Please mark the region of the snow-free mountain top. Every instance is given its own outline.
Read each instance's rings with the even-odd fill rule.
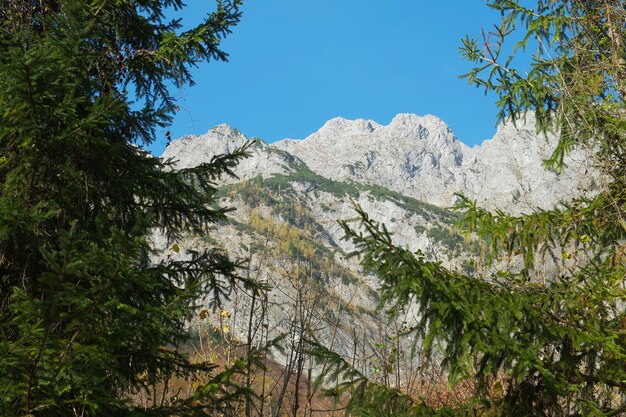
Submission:
[[[241,178],[252,178],[258,175],[267,178],[277,174],[290,174],[298,164],[304,163],[313,172],[328,179],[381,186],[432,204],[448,206],[454,202],[454,193],[459,192],[478,200],[479,204],[491,208],[499,208],[514,212],[527,211],[534,206],[548,208],[572,197],[572,189],[590,189],[593,181],[584,154],[578,153],[569,158],[567,169],[560,174],[546,171],[541,163],[550,156],[556,142],[555,137],[537,136],[532,113],[515,124],[505,123],[499,127],[495,136],[481,145],[470,148],[461,142],[440,118],[430,115],[399,114],[386,126],[370,120],[334,118],[325,123],[318,131],[301,140],[286,139],[270,145],[263,142],[254,147],[252,157],[242,162],[237,171]],[[171,143],[162,157],[178,160],[179,167],[189,167],[208,161],[215,154],[228,153],[248,140],[244,135],[226,125],[220,125],[201,136],[186,136]]]
[[[380,185],[423,200],[437,204],[447,204],[449,200],[446,190],[456,181],[451,170],[462,162],[464,152],[467,147],[458,140],[444,122],[434,116],[418,116],[410,114],[398,114],[387,127],[370,121],[333,119],[319,130],[303,140],[285,140],[277,142],[273,145],[300,158],[316,173],[337,180],[348,180]]]
[[[227,154],[244,145],[249,139],[236,129],[232,128],[226,124],[221,124],[210,129],[206,134],[196,136],[188,135],[171,142],[164,151],[162,158],[175,160],[178,168],[194,167],[202,163],[209,162],[214,155]],[[261,140],[257,140],[256,144],[250,150],[251,156],[241,161],[235,170],[238,178],[226,178],[226,182],[236,182],[243,179],[253,178],[259,175],[266,177],[278,174],[286,174],[290,172],[289,165],[293,162],[294,157],[286,153],[273,148]]]

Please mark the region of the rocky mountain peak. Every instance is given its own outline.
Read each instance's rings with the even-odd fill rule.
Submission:
[[[221,124],[212,128],[206,133],[202,135],[186,135],[169,143],[164,152],[161,158],[178,161],[177,166],[181,168],[196,166],[203,162],[208,162],[213,155],[229,153],[241,146],[248,140],[242,133],[226,124]]]
[[[236,129],[225,123],[221,123],[211,128],[207,131],[207,135],[215,137],[244,136]]]
[[[461,165],[463,158],[464,147],[442,120],[432,115],[420,116],[413,114],[399,114],[386,126],[367,120],[332,119],[321,129],[302,140],[285,140],[274,143],[273,146],[293,154],[303,161],[315,172],[335,180],[350,180],[383,186],[415,196],[414,190],[421,189],[418,198],[426,198],[426,189],[430,194],[427,201],[442,203],[441,192],[451,180],[450,167]]]
[[[336,117],[326,122],[318,132],[333,132],[347,134],[368,134],[372,132],[380,126],[379,124],[371,120],[361,119],[351,120],[340,117]]]
[[[586,181],[584,187],[595,181],[592,175],[583,176],[580,163],[568,163],[571,170],[558,175],[543,169],[542,161],[548,157],[556,141],[554,136],[538,136],[535,131],[534,115],[530,113],[513,124],[510,120],[499,127],[495,136],[481,145],[470,148],[460,142],[445,122],[433,115],[421,116],[403,113],[398,115],[386,126],[367,119],[350,120],[340,117],[329,120],[316,132],[302,140],[285,139],[270,145],[261,143],[252,150],[253,156],[243,161],[237,171],[240,178],[265,177],[293,172],[302,163],[319,175],[335,181],[350,181],[381,186],[432,204],[450,206],[454,201],[454,193],[459,192],[478,200],[481,205],[516,212],[525,211],[534,206],[549,208],[559,201],[571,197],[569,190]],[[244,144],[248,139],[237,130],[223,123],[198,136],[187,136],[171,142],[162,157],[179,160],[179,167],[193,166],[209,160],[212,155],[227,153]]]
[[[397,140],[404,139],[412,141],[419,140],[426,140],[425,146],[432,145],[436,147],[453,147],[458,146],[460,142],[445,122],[436,116],[432,115],[419,116],[414,114],[406,113],[400,113],[393,118],[389,125],[385,126],[381,129],[381,135],[386,137],[391,140]]]
[[[209,162],[213,156],[230,153],[244,145],[250,140],[242,133],[227,124],[220,124],[210,129],[204,135],[188,135],[173,141],[167,146],[162,156],[163,159],[170,159],[176,162],[176,168],[182,168],[193,167],[205,162]],[[277,174],[284,174],[289,173],[295,157],[270,148],[267,144],[259,140],[254,146],[249,149],[251,156],[241,161],[234,171],[238,178],[224,178],[224,183],[236,182],[242,179],[254,178],[258,175],[268,177]]]
[[[442,129],[449,130],[447,124],[442,120],[436,116],[430,114],[422,116],[410,113],[398,113],[392,120],[388,126],[393,128],[400,129],[404,127],[414,127],[421,126],[433,129]]]

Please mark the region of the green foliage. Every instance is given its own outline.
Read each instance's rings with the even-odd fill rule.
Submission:
[[[463,238],[448,227],[444,226],[436,225],[431,228],[427,230],[427,235],[443,245],[449,250],[452,251],[457,250],[458,248],[463,246],[464,242]]]
[[[393,313],[415,303],[420,309],[420,319],[415,328],[416,344],[445,369],[452,385],[465,378],[476,382],[472,401],[448,412],[455,415],[577,416],[581,415],[614,416],[626,413],[626,310],[626,292],[624,288],[626,241],[626,171],[624,102],[626,91],[626,13],[621,1],[604,0],[593,2],[537,1],[532,8],[513,0],[492,0],[488,5],[502,12],[503,22],[492,34],[484,34],[482,41],[466,38],[463,43],[462,55],[479,66],[465,75],[470,83],[499,93],[500,119],[526,117],[526,110],[534,111],[539,132],[557,132],[558,144],[546,167],[561,170],[565,155],[576,147],[586,150],[590,164],[604,176],[601,188],[592,196],[578,197],[551,210],[538,210],[518,217],[499,211],[492,214],[461,195],[455,208],[463,214],[458,223],[468,233],[475,233],[488,244],[491,259],[519,254],[525,263],[522,272],[500,271],[495,278],[468,276],[426,260],[422,252],[413,253],[395,245],[386,229],[357,207],[359,226],[341,222],[347,238],[354,244],[365,268],[379,274],[383,300]],[[542,267],[546,255],[562,261],[565,267],[542,282],[532,281],[532,272]],[[511,67],[516,54],[523,53],[531,40],[539,46],[528,74]],[[516,29],[523,30],[523,37],[510,57],[501,58],[504,40]],[[361,402],[380,404],[382,400],[372,393]],[[372,415],[367,409],[360,415]],[[464,272],[470,274],[469,263]]]
[[[474,260],[470,259],[464,259],[462,263],[462,270],[464,274],[470,276],[474,274],[476,270],[476,263]]]
[[[417,235],[420,235],[426,231],[427,229],[425,226],[418,224],[417,223],[414,227],[414,229]]]
[[[218,177],[228,173],[246,154],[245,148],[195,168],[175,172],[169,161],[160,161],[134,144],[152,142],[156,129],[167,125],[175,108],[167,86],[182,86],[192,82],[188,68],[207,59],[225,60],[226,54],[219,49],[219,41],[239,19],[238,1],[220,2],[201,24],[181,33],[180,21],[165,22],[164,9],[184,7],[180,0],[146,1],[72,0],[6,1],[0,3],[0,254],[0,414],[32,416],[212,415],[235,396],[245,392],[232,380],[240,365],[218,372],[213,364],[193,364],[175,348],[184,339],[198,299],[207,296],[217,302],[228,296],[235,282],[255,286],[237,275],[240,265],[217,248],[191,253],[187,260],[154,262],[147,238],[152,231],[163,230],[172,244],[185,232],[203,233],[210,223],[223,220],[227,210],[213,205]],[[205,383],[189,398],[170,398],[141,407],[134,401],[140,393],[152,393],[153,387],[173,377],[184,379],[202,373]],[[175,243],[170,250],[181,250]]]
[[[350,183],[336,181],[328,179],[319,175],[312,171],[303,162],[299,162],[291,166],[293,170],[289,175],[278,174],[264,180],[265,185],[273,189],[281,189],[288,190],[292,189],[291,183],[296,182],[310,184],[312,190],[322,190],[334,195],[339,198],[348,195],[353,196],[358,194],[358,190],[357,185]]]
[[[348,239],[352,241],[363,258],[363,267],[378,273],[381,283],[382,302],[389,303],[391,313],[412,302],[419,304],[421,318],[414,330],[427,354],[442,357],[452,385],[463,378],[475,378],[478,383],[477,396],[489,395],[491,377],[504,374],[508,379],[507,394],[498,405],[504,415],[530,415],[561,414],[564,400],[569,399],[573,410],[592,408],[595,394],[598,402],[618,401],[624,388],[622,364],[626,357],[621,327],[624,319],[623,304],[625,300],[622,278],[626,268],[609,265],[591,265],[568,277],[562,277],[542,285],[509,275],[503,275],[499,281],[487,281],[446,270],[440,264],[426,261],[423,255],[394,246],[386,229],[369,218],[365,212],[357,208],[366,233],[355,232],[347,223],[342,223]],[[597,390],[588,393],[590,383]]]
[[[560,0],[538,1],[534,8],[512,0],[493,0],[488,5],[501,12],[503,17],[501,25],[493,32],[483,35],[482,42],[475,38],[464,39],[461,52],[466,59],[478,66],[464,76],[471,84],[499,94],[499,119],[524,117],[526,110],[534,110],[540,131],[558,130],[560,134],[559,142],[552,156],[546,163],[549,168],[560,169],[563,165],[563,157],[575,146],[583,145],[588,149],[595,149],[597,159],[608,172],[615,170],[618,178],[620,167],[624,166],[623,124],[624,74],[623,52],[624,48],[624,9],[620,1],[602,0],[594,2],[568,2]],[[532,55],[531,69],[527,74],[510,66],[516,54],[526,50],[531,45],[536,45],[536,50]],[[523,30],[523,37],[513,48],[513,55],[503,57],[503,44],[515,30]]]
[[[353,164],[343,165],[348,168],[351,174],[354,175],[358,172],[363,170],[364,169],[364,165],[363,161],[357,161]]]
[[[335,264],[336,250],[332,250],[320,242],[320,236],[316,234],[322,227],[309,216],[303,206],[297,205],[298,219],[286,217],[283,222],[276,222],[272,217],[264,218],[255,211],[250,212],[248,224],[237,224],[244,229],[258,240],[272,242],[278,252],[277,256],[284,257],[288,259],[305,261],[310,267],[310,276],[317,282],[327,281],[328,277],[332,275],[338,276],[345,285],[357,283],[359,279],[350,271],[340,266]],[[266,245],[255,243],[251,249],[258,253],[269,250]]]

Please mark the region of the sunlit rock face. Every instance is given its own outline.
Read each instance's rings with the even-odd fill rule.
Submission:
[[[303,140],[284,139],[272,145],[302,159],[314,172],[332,179],[353,181],[379,185],[436,205],[451,206],[454,202],[456,192],[477,200],[483,206],[515,212],[529,211],[533,207],[550,208],[560,200],[572,198],[572,190],[593,188],[592,183],[598,177],[590,174],[589,160],[583,152],[577,152],[567,159],[568,168],[559,174],[545,170],[542,162],[549,157],[556,143],[555,136],[537,135],[532,113],[514,124],[510,122],[500,125],[495,136],[481,145],[470,148],[461,142],[441,119],[431,115],[398,114],[387,127],[369,120],[332,119],[319,130]]]
[[[166,148],[162,156],[163,160],[170,160],[175,162],[175,166],[179,169],[193,167],[208,162],[216,155],[227,154],[244,145],[250,140],[239,131],[225,124],[221,124],[210,129],[205,135],[188,135],[173,141]],[[278,150],[260,140],[256,140],[253,146],[249,149],[250,157],[243,159],[234,170],[236,177],[223,176],[223,181],[227,183],[237,182],[241,180],[253,178],[259,175],[266,178],[278,174],[287,174],[291,172],[289,166],[293,163],[294,157]]]
[[[450,201],[447,189],[454,185],[455,179],[453,170],[463,162],[463,154],[467,147],[458,140],[443,121],[433,116],[418,116],[410,114],[398,114],[387,127],[380,125],[372,121],[336,119],[327,122],[319,131],[300,141],[292,140],[283,140],[273,145],[300,158],[315,172],[337,180],[348,180],[379,185],[436,204],[446,204]]]

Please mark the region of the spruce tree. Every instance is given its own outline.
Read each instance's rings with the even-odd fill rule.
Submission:
[[[221,1],[200,25],[183,31],[180,21],[166,21],[164,11],[184,8],[182,0],[0,0],[0,415],[38,416],[215,415],[234,396],[245,393],[231,378],[237,367],[219,373],[212,364],[193,364],[175,348],[186,335],[186,326],[202,296],[216,300],[227,296],[238,276],[238,264],[218,249],[194,252],[184,261],[152,262],[148,237],[157,230],[165,233],[177,251],[176,241],[187,232],[206,233],[207,226],[224,218],[226,210],[214,204],[215,182],[220,175],[232,173],[231,168],[246,154],[244,149],[192,169],[174,171],[171,161],[162,161],[137,146],[150,143],[168,124],[176,108],[168,89],[192,84],[190,68],[202,61],[227,59],[218,43],[240,19],[239,0]],[[157,401],[140,407],[136,396],[174,377],[182,379],[203,374],[202,382],[190,396]]]
[[[394,244],[387,229],[358,208],[360,227],[343,221],[346,238],[354,243],[365,267],[379,275],[383,301],[393,312],[417,304],[421,318],[412,330],[420,346],[446,371],[452,385],[465,378],[476,382],[472,400],[449,409],[430,410],[421,401],[370,383],[335,356],[335,372],[344,375],[347,387],[359,383],[348,406],[358,415],[391,415],[614,416],[626,414],[626,147],[626,42],[626,13],[623,0],[577,1],[542,0],[532,3],[509,0],[492,0],[487,4],[502,13],[502,24],[479,39],[465,38],[461,53],[478,66],[465,76],[470,83],[499,94],[500,119],[519,120],[534,111],[539,132],[553,131],[559,140],[545,168],[563,170],[565,156],[574,149],[583,149],[603,180],[598,189],[553,208],[516,216],[483,209],[461,195],[455,208],[463,214],[459,226],[488,242],[494,256],[520,255],[525,266],[520,270],[504,270],[493,276],[467,276]],[[544,282],[533,280],[533,271],[552,255],[564,267]],[[512,66],[515,55],[524,53],[533,43],[532,68],[527,73]],[[511,56],[507,56],[503,44],[517,30],[523,33]]]

